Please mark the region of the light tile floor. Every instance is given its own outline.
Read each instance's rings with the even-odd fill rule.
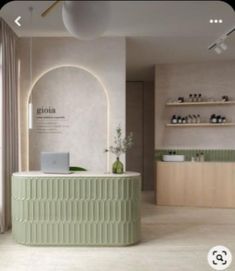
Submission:
[[[158,207],[153,204],[153,193],[149,192],[143,193],[142,214],[142,239],[141,243],[135,246],[110,248],[106,247],[30,247],[17,244],[12,238],[11,232],[0,235],[0,271],[111,271],[205,271],[213,270],[207,265],[207,252],[212,246],[219,245],[224,245],[230,248],[233,253],[235,258],[235,209],[221,209],[166,207]],[[228,271],[235,270],[235,259],[234,261]]]

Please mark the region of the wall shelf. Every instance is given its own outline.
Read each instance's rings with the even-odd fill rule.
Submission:
[[[166,127],[177,127],[181,128],[192,127],[230,127],[235,126],[235,123],[195,123],[179,124],[173,124],[170,123],[166,124]]]
[[[211,105],[235,105],[235,101],[230,101],[226,102],[220,101],[206,101],[202,102],[185,102],[181,103],[177,102],[170,102],[166,103],[166,106],[194,106]]]

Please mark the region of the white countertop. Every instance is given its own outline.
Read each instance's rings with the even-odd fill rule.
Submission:
[[[13,176],[17,176],[33,177],[120,177],[129,177],[140,176],[140,173],[136,172],[126,172],[122,174],[118,174],[97,172],[82,171],[80,172],[74,172],[70,174],[52,174],[44,173],[40,171],[27,171],[23,172],[17,172],[13,173]]]

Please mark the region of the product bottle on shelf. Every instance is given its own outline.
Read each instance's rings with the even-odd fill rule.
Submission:
[[[212,123],[216,123],[217,122],[217,118],[215,114],[212,114],[210,118],[210,122]]]
[[[202,100],[202,94],[199,94],[198,97],[198,102],[201,102]]]
[[[200,154],[200,161],[203,162],[205,161],[204,153],[202,151]]]
[[[220,115],[217,116],[217,121],[215,122],[220,123],[222,122],[222,119]]]
[[[176,115],[173,115],[171,119],[171,123],[174,124],[178,123],[177,122],[177,120]]]
[[[191,94],[189,94],[189,100],[187,101],[192,102],[193,100],[193,95]]]
[[[182,122],[182,120],[180,116],[178,116],[177,121],[178,124],[181,124]]]
[[[197,114],[197,123],[200,123],[201,122],[200,115],[201,114]]]
[[[197,116],[195,115],[193,115],[193,123],[197,123]]]
[[[192,116],[190,114],[188,117],[188,123],[192,123]]]
[[[193,102],[197,102],[198,98],[197,100],[197,94],[194,94],[193,98]]]

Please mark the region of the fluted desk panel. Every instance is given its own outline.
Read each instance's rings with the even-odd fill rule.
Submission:
[[[22,244],[31,245],[75,245],[98,246],[123,246],[137,243],[140,239],[140,199],[141,179],[140,174],[132,172],[120,175],[107,174],[76,173],[65,175],[45,174],[38,172],[23,172],[21,173],[14,173],[12,177],[12,224],[13,236],[16,241]]]

